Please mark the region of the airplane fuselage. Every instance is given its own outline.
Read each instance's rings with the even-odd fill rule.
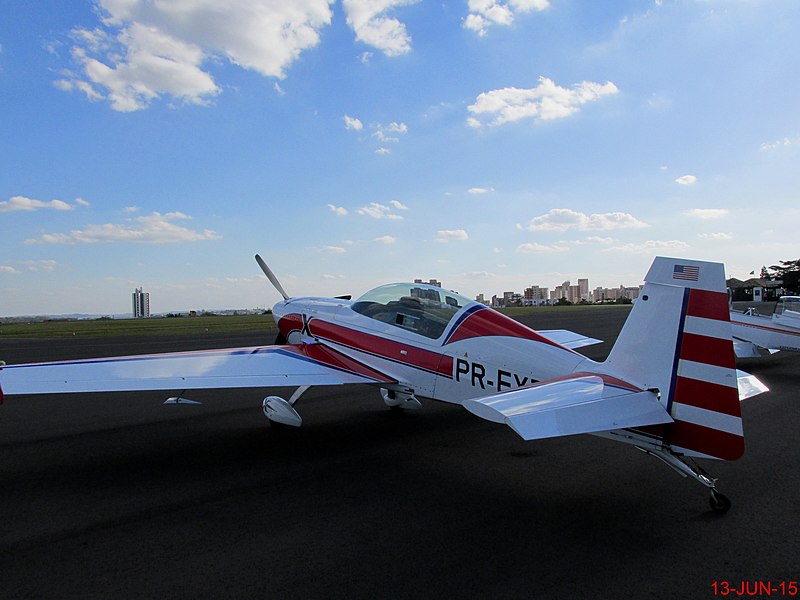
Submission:
[[[314,340],[397,379],[397,390],[413,390],[413,395],[459,404],[468,399],[505,391],[578,371],[587,363],[596,364],[580,354],[555,342],[495,310],[475,302],[466,303],[458,307],[436,337],[417,332],[423,330],[424,312],[399,304],[387,322],[384,312],[379,320],[353,309],[354,301],[320,298],[297,298],[277,303],[272,311],[279,329],[290,344]]]
[[[763,348],[779,350],[800,351],[800,318],[794,317],[792,312],[787,312],[770,316],[764,316],[731,312],[730,318],[734,337],[751,342]]]

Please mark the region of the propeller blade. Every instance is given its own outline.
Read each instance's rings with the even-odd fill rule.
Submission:
[[[289,300],[289,297],[276,277],[260,255],[256,254],[255,258],[261,269],[272,284],[285,300]]]

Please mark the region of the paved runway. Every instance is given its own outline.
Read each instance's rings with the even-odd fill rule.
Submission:
[[[313,389],[298,405],[305,426],[298,430],[271,428],[260,415],[261,391],[205,391],[191,394],[202,406],[162,406],[162,392],[9,398],[0,409],[0,598],[383,598],[713,598],[713,583],[769,582],[775,585],[800,579],[800,478],[800,355],[784,353],[739,364],[761,378],[773,391],[743,403],[747,450],[744,458],[734,463],[705,463],[734,505],[724,518],[709,512],[706,489],[629,447],[589,436],[524,443],[507,427],[488,423],[455,406],[428,402],[416,413],[397,414],[385,408],[376,390],[354,386]],[[257,334],[233,338],[138,340],[0,341],[0,358],[10,362],[268,343]],[[606,354],[628,311],[605,310],[539,315],[526,321],[539,328],[565,327],[608,341],[585,351],[595,359]]]

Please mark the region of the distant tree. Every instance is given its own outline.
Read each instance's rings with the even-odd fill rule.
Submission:
[[[768,280],[772,279],[772,278],[766,266],[762,266],[760,273],[760,278]]]
[[[560,297],[562,298],[559,298],[556,304],[559,306],[571,306],[573,303],[568,300],[564,297]]]
[[[777,279],[784,277],[786,273],[800,271],[800,259],[795,260],[785,261],[779,261],[781,265],[773,265],[768,268],[773,271],[773,277]]]

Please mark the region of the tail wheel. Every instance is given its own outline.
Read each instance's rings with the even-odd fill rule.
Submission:
[[[732,503],[728,497],[712,489],[709,501],[710,506],[713,512],[722,515],[727,513],[731,507]]]

